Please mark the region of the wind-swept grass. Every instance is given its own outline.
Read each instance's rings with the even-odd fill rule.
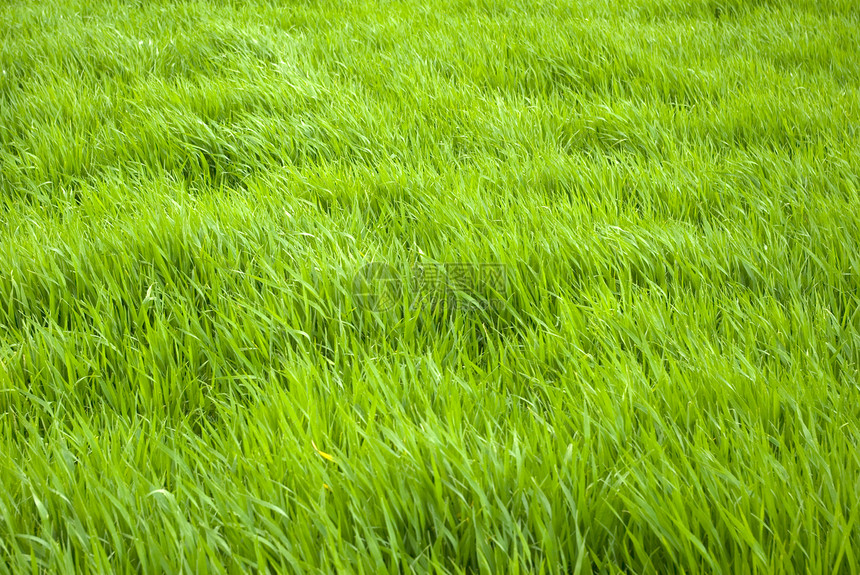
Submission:
[[[860,11],[854,2],[652,0],[388,2],[15,2],[0,9],[0,542],[0,572],[46,571],[191,572],[667,573],[847,573],[860,571],[860,132]],[[355,292],[354,277],[369,261],[386,262],[406,278],[421,265],[457,262],[502,264],[508,274],[500,305],[486,309],[413,307],[407,294],[393,310],[368,311]]]

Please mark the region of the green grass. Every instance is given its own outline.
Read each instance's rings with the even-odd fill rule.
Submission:
[[[471,573],[847,573],[860,571],[860,10],[852,1],[611,0],[441,0],[426,8],[411,2],[102,2],[4,3],[0,15],[0,572],[41,571]],[[456,262],[503,264],[508,272],[503,306],[487,310],[397,307],[376,313],[359,306],[352,279],[368,261],[387,262],[406,277],[420,265]]]

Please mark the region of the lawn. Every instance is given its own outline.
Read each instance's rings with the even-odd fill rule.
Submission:
[[[40,572],[673,573],[851,573],[860,571],[860,10],[855,1],[633,0],[304,1],[5,1],[0,16],[0,572]]]

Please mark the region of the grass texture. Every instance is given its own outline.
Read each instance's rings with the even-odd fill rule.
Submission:
[[[440,0],[433,2],[104,1],[4,2],[0,14],[0,571],[231,573],[244,571],[394,573],[844,573],[860,571],[860,8],[852,1],[634,0]],[[367,262],[385,262],[406,277],[420,265],[456,262],[502,264],[508,275],[500,306],[484,309],[399,306],[376,312],[358,305],[353,279]]]

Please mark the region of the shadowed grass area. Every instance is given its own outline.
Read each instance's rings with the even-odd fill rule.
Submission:
[[[860,278],[860,9],[853,3],[719,0],[441,1],[425,7],[412,2],[12,2],[0,14],[0,571],[183,572],[687,573],[845,573],[860,571]],[[408,280],[422,266],[459,262],[503,265],[507,282],[487,309],[415,307],[408,292],[391,310],[363,307],[354,279],[368,262],[384,262]]]

